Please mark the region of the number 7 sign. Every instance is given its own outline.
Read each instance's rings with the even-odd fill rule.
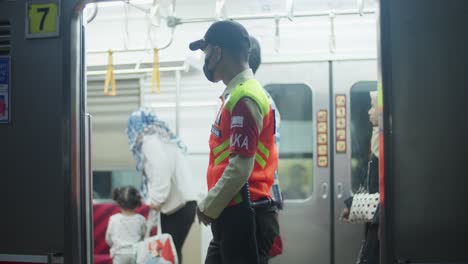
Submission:
[[[58,36],[59,34],[59,30],[60,18],[59,14],[60,10],[58,1],[51,1],[47,2],[28,2],[26,6],[26,38],[42,38]]]

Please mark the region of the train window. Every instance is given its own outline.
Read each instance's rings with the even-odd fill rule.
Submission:
[[[367,163],[369,158],[370,148],[370,142],[372,131],[372,127],[369,120],[368,110],[371,108],[371,101],[369,92],[377,90],[377,82],[373,81],[367,81],[365,82],[359,82],[352,86],[350,93],[351,94],[350,98],[351,102],[350,106],[351,116],[350,132],[351,138],[351,177],[352,191],[356,192],[364,179],[367,171]]]
[[[94,199],[112,199],[112,192],[115,188],[123,186],[131,185],[138,189],[140,189],[142,182],[142,177],[139,173],[134,170],[117,170],[113,171],[93,171],[93,195]]]
[[[313,187],[313,138],[312,91],[310,87],[304,84],[271,84],[264,87],[271,95],[281,115],[280,134],[278,176],[285,199],[305,199],[312,193]]]

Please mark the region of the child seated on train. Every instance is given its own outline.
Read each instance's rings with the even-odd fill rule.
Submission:
[[[136,212],[135,209],[141,205],[141,196],[138,190],[131,186],[116,188],[113,192],[113,200],[115,200],[121,209],[120,213],[115,214],[110,217],[105,238],[107,243],[110,247],[110,255],[113,260],[113,264],[132,264],[135,262],[134,257],[133,245],[143,239],[146,229],[146,221],[144,217]]]

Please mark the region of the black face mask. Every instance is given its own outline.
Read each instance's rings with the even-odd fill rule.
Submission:
[[[219,59],[215,64],[212,69],[210,69],[208,68],[209,62],[212,56],[212,54],[211,53],[210,57],[205,58],[205,60],[203,68],[204,73],[206,77],[210,82],[214,82],[214,72],[216,68],[217,64],[218,65],[220,61]]]

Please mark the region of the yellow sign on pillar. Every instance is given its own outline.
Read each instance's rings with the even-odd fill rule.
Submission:
[[[58,36],[59,34],[59,6],[58,2],[54,2],[32,3],[27,3],[27,27],[26,36],[29,38],[40,38]]]

